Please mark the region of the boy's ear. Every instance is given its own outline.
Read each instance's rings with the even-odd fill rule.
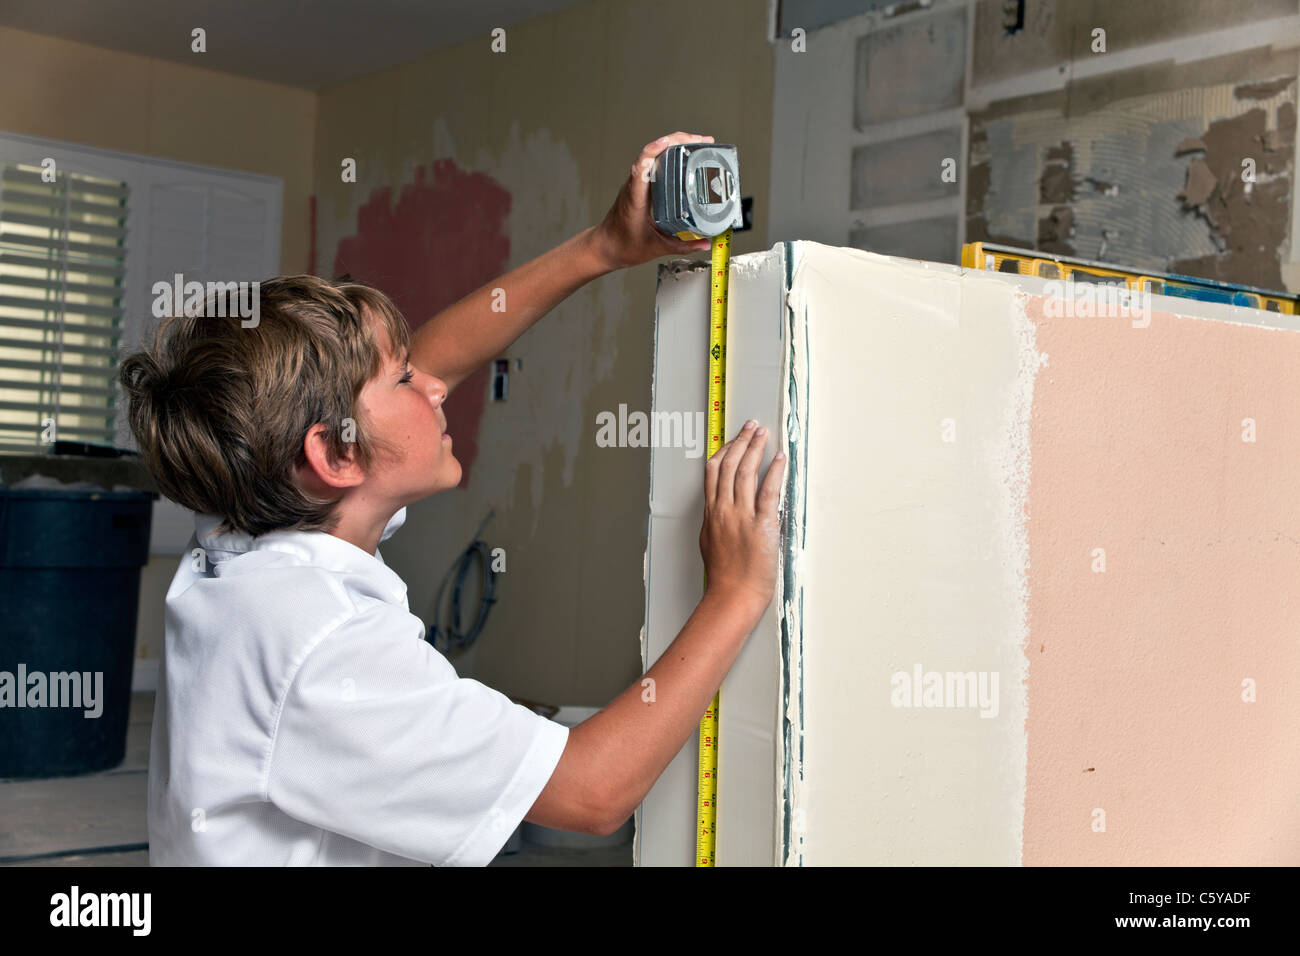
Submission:
[[[315,483],[334,488],[344,488],[359,485],[364,478],[361,468],[355,461],[355,442],[343,442],[343,457],[335,457],[331,450],[327,428],[322,422],[311,427],[304,439],[304,450],[307,460],[305,467]]]

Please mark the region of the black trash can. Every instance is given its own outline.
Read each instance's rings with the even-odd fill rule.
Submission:
[[[42,777],[94,772],[114,767],[124,760],[129,710],[141,567],[147,563],[153,496],[144,490],[123,492],[0,488],[0,671],[0,777]]]

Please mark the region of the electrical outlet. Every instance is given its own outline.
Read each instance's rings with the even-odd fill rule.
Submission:
[[[494,372],[492,377],[491,394],[492,401],[499,402],[506,400],[508,391],[509,359],[502,358],[494,361]]]

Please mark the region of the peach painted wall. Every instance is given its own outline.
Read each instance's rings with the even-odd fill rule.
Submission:
[[[1156,312],[1146,329],[1121,316],[1049,318],[1037,295],[1028,301],[1040,351],[1049,357],[1035,384],[1031,423],[1032,467],[1028,498],[1029,590],[1028,764],[1023,839],[1023,864],[1243,865],[1300,863],[1300,749],[1295,744],[1300,702],[1300,333]],[[1093,810],[1105,811],[1105,832],[1093,832]],[[1255,681],[1257,701],[1242,701],[1246,679]],[[1255,421],[1255,442],[1243,441],[1244,419]],[[1094,549],[1104,549],[1105,572],[1094,571]]]

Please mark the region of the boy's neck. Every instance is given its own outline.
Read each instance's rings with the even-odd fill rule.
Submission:
[[[350,508],[345,500],[340,506],[341,516],[337,527],[330,533],[372,555],[376,553],[386,527],[398,509],[387,506],[380,509],[360,507],[356,505]]]

